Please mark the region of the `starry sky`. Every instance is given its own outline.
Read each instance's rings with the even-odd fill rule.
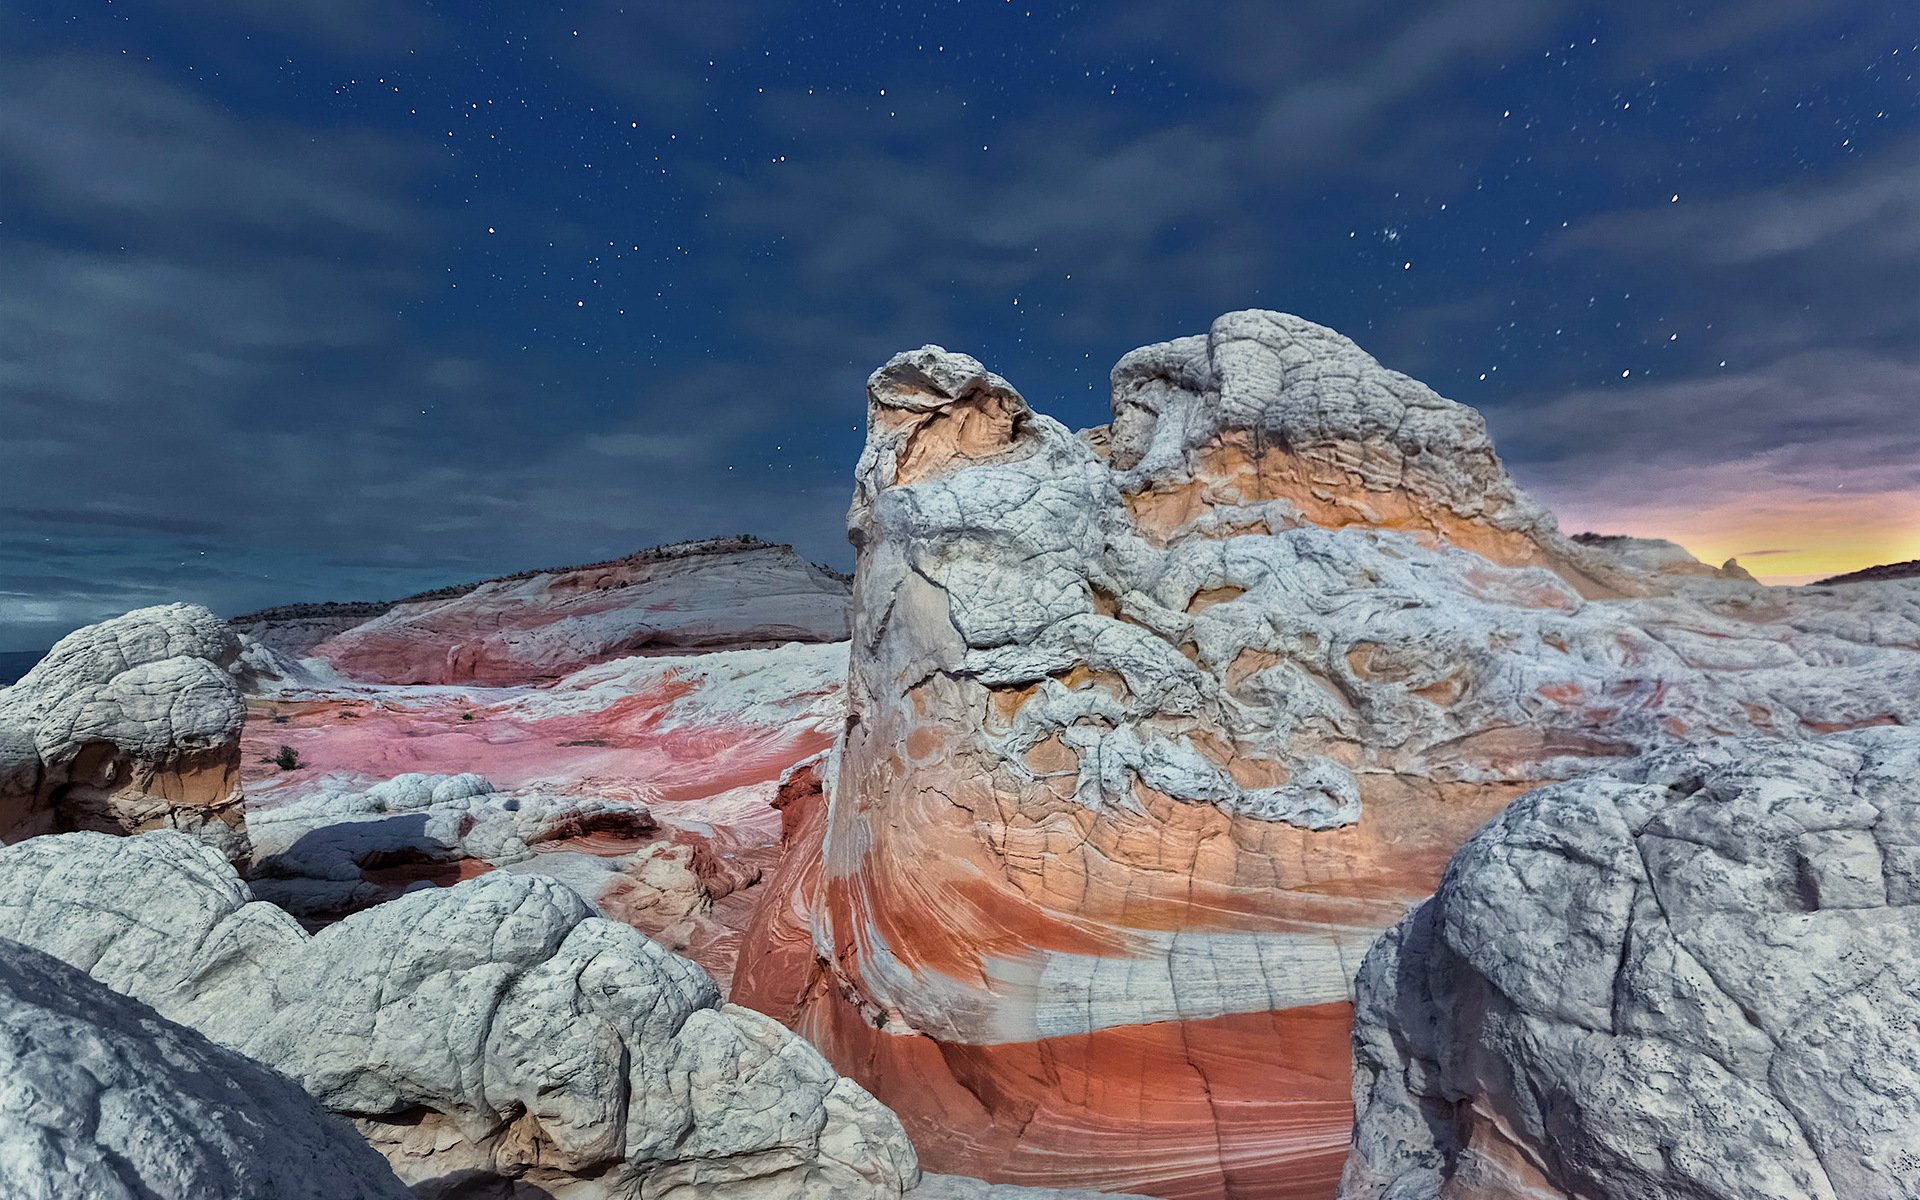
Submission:
[[[0,0],[0,650],[41,648],[67,629],[149,602],[194,599],[228,613],[286,601],[381,598],[513,570],[614,557],[664,540],[751,531],[845,568],[843,517],[864,420],[863,377],[893,351],[931,341],[974,354],[1070,426],[1105,420],[1107,369],[1130,347],[1202,330],[1218,312],[1279,307],[1341,329],[1385,362],[1484,412],[1509,467],[1569,528],[1663,536],[1785,582],[1920,554],[1920,10],[1911,0],[1801,0],[1593,5],[1562,0],[828,3],[488,3],[483,0]]]

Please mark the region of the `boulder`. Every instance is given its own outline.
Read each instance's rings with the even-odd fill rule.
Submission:
[[[192,833],[237,862],[247,857],[239,764],[245,702],[233,674],[241,649],[230,628],[203,607],[175,604],[141,609],[65,636],[22,680],[0,691],[0,842],[71,829],[126,834],[166,828]]]
[[[251,899],[245,885],[216,853],[176,833],[119,838],[77,833],[36,839],[0,851],[0,928],[225,1046],[289,1075],[329,1110],[354,1116],[363,1134],[421,1194],[452,1198],[525,1194],[572,1200],[670,1195],[748,1200],[834,1200],[898,1196],[918,1178],[915,1157],[895,1118],[852,1081],[840,1078],[812,1048],[765,1016],[725,1004],[706,973],[625,926],[595,916],[577,893],[540,876],[495,872],[450,888],[415,892],[309,935],[283,910]]]
[[[1360,973],[1354,1047],[1357,1120],[1341,1195],[1346,1200],[1540,1200],[1913,1200],[1920,1192],[1920,730],[1890,727],[1835,735],[1810,743],[1739,740],[1672,749],[1524,796],[1471,839],[1454,858],[1438,891],[1371,950]]]
[[[1920,587],[1791,596],[1636,543],[1620,553],[1567,538],[1500,466],[1479,415],[1376,363],[1345,337],[1296,317],[1255,311],[1222,316],[1209,333],[1130,353],[1113,372],[1113,424],[1074,435],[973,359],[930,346],[896,356],[869,380],[869,433],[848,522],[857,557],[847,719],[815,818],[802,805],[795,842],[744,945],[733,996],[797,1028],[900,1113],[930,1167],[963,1171],[991,1159],[1002,1182],[1109,1187],[1183,1197],[1328,1195],[1347,1153],[1350,983],[1370,942],[1430,890],[1449,854],[1484,820],[1526,789],[1685,740],[1756,733],[1798,740],[1836,729],[1920,719]]]
[[[160,1016],[146,1004],[116,992],[47,954],[0,938],[0,1194],[23,1200],[408,1200],[410,1192],[346,1121],[324,1111],[292,1080]]]

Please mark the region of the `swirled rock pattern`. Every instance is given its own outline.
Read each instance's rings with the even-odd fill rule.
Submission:
[[[193,833],[238,862],[247,855],[238,758],[246,705],[232,671],[240,656],[239,642],[224,622],[200,606],[177,604],[141,609],[65,636],[22,680],[0,691],[0,842],[68,829],[124,833],[171,828]]]
[[[1736,741],[1656,753],[1624,767],[1535,791],[1514,804],[1460,849],[1437,893],[1374,947],[1360,974],[1355,1041],[1358,1120],[1341,1196],[1349,1200],[1559,1200],[1913,1200],[1920,1192],[1920,730],[1887,728],[1835,735],[1809,744]]]
[[[559,1198],[669,1196],[786,1200],[899,1196],[917,1177],[914,1155],[894,1117],[852,1081],[838,1077],[816,1051],[766,1017],[724,1004],[708,976],[626,926],[594,916],[579,895],[544,877],[499,872],[450,888],[413,893],[309,935],[279,908],[256,901],[220,856],[176,833],[118,839],[78,833],[34,839],[0,852],[0,928],[219,1043],[292,1076],[329,1110],[351,1114],[406,1181],[439,1196],[496,1196],[516,1182]]]
[[[346,1122],[323,1111],[295,1082],[156,1014],[149,1006],[113,991],[47,954],[0,938],[0,1194],[23,1200],[407,1200],[410,1193]]]
[[[930,1166],[950,1170],[996,1161],[1006,1182],[1116,1187],[1175,1197],[1325,1197],[1333,1191],[1349,1140],[1349,984],[1369,943],[1430,889],[1449,855],[1480,823],[1525,789],[1680,741],[1755,733],[1796,740],[1839,729],[1920,719],[1920,589],[1895,583],[1790,595],[1642,542],[1615,548],[1568,539],[1502,470],[1477,414],[1376,363],[1346,338],[1293,316],[1250,311],[1221,317],[1209,333],[1130,353],[1115,370],[1113,424],[1075,436],[974,360],[933,346],[896,356],[869,380],[869,435],[848,523],[858,556],[847,721],[817,810],[788,831],[821,847],[791,850],[742,954],[734,998],[781,1017],[901,1112]]]

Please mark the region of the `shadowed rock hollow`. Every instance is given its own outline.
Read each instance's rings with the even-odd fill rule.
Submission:
[[[734,996],[793,1025],[902,1114],[926,1162],[945,1170],[996,1162],[1004,1180],[1120,1187],[1170,1197],[1328,1197],[1348,1146],[1350,982],[1369,943],[1431,889],[1452,849],[1519,792],[1669,744],[1748,733],[1790,739],[1920,716],[1920,590],[1892,583],[1797,596],[1632,543],[1611,547],[1569,540],[1503,471],[1477,414],[1378,364],[1341,335],[1292,316],[1250,311],[1222,317],[1209,333],[1135,351],[1113,371],[1113,424],[1075,436],[974,360],[933,346],[897,356],[869,380],[869,432],[848,524],[858,557],[847,725],[818,797],[787,809],[792,847],[744,950]]]

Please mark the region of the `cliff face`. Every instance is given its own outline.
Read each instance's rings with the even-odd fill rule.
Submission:
[[[1200,336],[1135,351],[1114,370],[1114,423],[1076,437],[970,358],[931,347],[897,356],[869,381],[869,432],[849,524],[858,551],[847,721],[819,801],[789,825],[794,845],[743,953],[735,998],[782,1017],[899,1111],[932,1167],[998,1162],[1010,1182],[1099,1184],[1169,1196],[1329,1196],[1347,1145],[1349,984],[1370,941],[1432,887],[1449,852],[1525,788],[1681,740],[1752,733],[1791,739],[1920,716],[1920,593],[1884,589],[1849,600],[1780,595],[1736,578],[1574,542],[1503,472],[1478,415],[1383,367],[1335,332],[1277,313],[1231,313]]]
[[[729,649],[797,641],[835,641],[846,637],[848,587],[842,579],[806,562],[789,548],[746,538],[727,538],[660,548],[609,563],[503,578],[455,594],[399,603],[380,614],[326,638],[307,651],[353,679],[390,683],[513,685],[556,679],[584,666],[639,653]]]

